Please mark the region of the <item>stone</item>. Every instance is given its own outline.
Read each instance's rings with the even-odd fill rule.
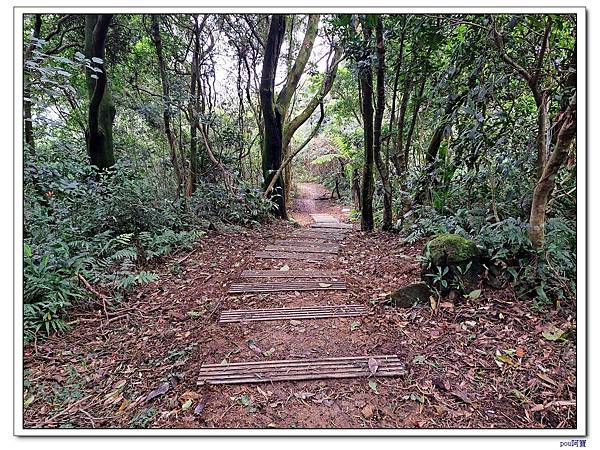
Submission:
[[[456,234],[447,233],[437,235],[428,242],[425,252],[428,252],[432,265],[441,267],[466,263],[475,259],[480,256],[479,250],[474,242]]]
[[[373,417],[374,413],[374,409],[372,405],[368,404],[362,408],[361,413],[365,419],[369,420]]]
[[[403,287],[387,295],[386,300],[393,306],[403,308],[410,308],[416,303],[427,303],[432,292],[428,285],[422,282],[418,282]]]

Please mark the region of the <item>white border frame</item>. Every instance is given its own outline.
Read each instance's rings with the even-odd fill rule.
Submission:
[[[111,5],[101,7],[89,6],[44,7],[38,6],[15,6],[13,10],[13,53],[14,68],[13,89],[14,113],[13,117],[14,195],[14,259],[13,274],[14,286],[13,319],[14,327],[13,374],[13,433],[18,436],[416,436],[439,437],[461,436],[530,437],[582,437],[587,435],[587,338],[587,253],[586,248],[587,232],[587,83],[587,28],[585,7],[539,6],[470,7],[440,7],[436,6],[402,7],[383,6],[365,7],[356,6],[302,7],[260,6],[181,7],[141,6],[115,6],[116,2],[110,0]],[[330,13],[334,12],[403,14],[436,13],[440,14],[459,13],[512,13],[533,14],[551,13],[576,14],[578,39],[577,44],[578,61],[577,84],[578,95],[577,154],[577,201],[579,206],[577,214],[577,233],[580,237],[577,246],[577,429],[343,429],[93,429],[37,429],[23,428],[23,351],[22,302],[23,212],[23,178],[22,145],[23,139],[22,118],[22,15],[37,13],[100,13],[108,10],[118,14],[148,13],[262,13],[281,12],[302,14],[307,13]],[[522,1],[510,4],[522,5]]]

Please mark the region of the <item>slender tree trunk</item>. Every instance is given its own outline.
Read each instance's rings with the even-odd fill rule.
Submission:
[[[381,135],[382,126],[385,103],[385,50],[383,38],[383,26],[381,16],[378,16],[376,27],[376,46],[377,62],[376,77],[377,81],[376,100],[376,107],[374,119],[373,142],[373,150],[374,158],[383,186],[383,217],[382,230],[387,231],[392,230],[392,189],[390,181],[388,168],[383,160],[381,153],[382,146]]]
[[[189,176],[187,180],[186,192],[186,196],[191,196],[197,185],[198,160],[197,149],[198,145],[197,132],[199,121],[198,115],[199,111],[199,58],[200,48],[198,14],[193,14],[194,24],[194,49],[192,55],[192,60],[190,92],[191,96],[189,110],[190,122],[190,163]]]
[[[406,162],[406,166],[408,167],[409,153],[415,128],[418,115],[422,101],[423,97],[424,90],[426,82],[426,76],[423,76],[421,80],[416,98],[413,102],[413,108],[411,122],[408,131],[406,140],[406,144],[404,147],[404,161]]]
[[[177,185],[177,195],[180,196],[183,185],[183,179],[177,155],[177,144],[176,139],[171,127],[170,96],[170,86],[162,49],[162,42],[159,21],[160,16],[152,14],[151,18],[152,22],[151,29],[151,37],[155,46],[162,88],[163,98],[163,120],[165,128],[165,132],[169,144],[171,165],[172,164],[175,176],[175,180]]]
[[[108,85],[106,64],[104,57],[105,42],[112,15],[108,14],[101,15],[86,15],[85,32],[85,51],[87,59],[100,58],[104,63],[92,62],[93,66],[99,68],[100,72],[87,69],[87,83],[90,100],[88,112],[88,127],[86,139],[87,149],[91,164],[101,170],[109,168],[114,165],[114,155],[112,129],[114,117],[116,112]]]
[[[32,103],[33,101],[30,87],[29,70],[25,64],[23,74],[23,107],[24,135],[25,143],[31,152],[35,152],[35,143],[33,133],[32,110]],[[32,36],[32,40],[25,51],[24,58],[25,63],[31,59],[34,50],[37,44],[37,39],[39,39],[41,30],[42,22],[41,14],[35,14],[35,21]]]
[[[262,163],[264,183],[263,188],[265,189],[269,186],[271,179],[277,171],[283,161],[283,116],[275,104],[274,92],[277,64],[285,31],[285,15],[272,15],[265,48],[260,87],[260,96],[261,106],[264,122],[264,139],[262,155]],[[271,197],[277,207],[275,213],[279,218],[287,219],[284,180],[280,176],[276,183]]]
[[[374,138],[373,133],[373,107],[372,103],[373,91],[373,79],[370,61],[371,30],[365,21],[363,24],[363,30],[364,38],[363,42],[364,48],[360,59],[359,78],[360,88],[362,92],[362,110],[364,133],[364,161],[362,177],[361,206],[361,229],[364,231],[370,231],[374,229],[373,208],[372,201],[373,203],[374,182],[373,171],[374,161],[373,142]]]
[[[544,230],[548,205],[555,184],[555,179],[560,169],[564,164],[568,156],[569,149],[576,135],[576,98],[574,95],[570,104],[565,111],[560,114],[562,124],[557,137],[554,149],[543,168],[542,174],[534,189],[529,224],[529,237],[535,249],[543,247],[545,235]]]
[[[361,205],[360,201],[361,201],[360,178],[359,170],[355,168],[352,173],[352,196],[353,200],[354,208],[359,211],[361,210]]]

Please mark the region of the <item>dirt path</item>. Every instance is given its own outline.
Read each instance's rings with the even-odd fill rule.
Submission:
[[[331,192],[321,185],[316,183],[297,183],[295,195],[292,200],[289,211],[292,218],[302,225],[311,224],[313,220],[310,214],[328,214],[337,218],[342,222],[347,222],[351,207],[347,205],[343,205],[331,198]]]
[[[161,264],[160,280],[139,290],[110,310],[108,321],[98,304],[95,310],[78,310],[74,316],[74,330],[62,336],[54,336],[25,352],[26,405],[24,418],[26,427],[54,427],[265,428],[502,428],[575,427],[575,342],[551,342],[540,337],[549,318],[516,300],[512,291],[484,291],[478,298],[443,304],[433,310],[429,305],[407,309],[392,309],[379,304],[385,293],[420,278],[417,258],[423,244],[405,245],[390,233],[352,231],[342,243],[339,257],[313,265],[322,269],[342,271],[349,290],[232,295],[226,291],[245,269],[307,268],[307,261],[256,259],[251,255],[276,239],[286,238],[298,228],[280,221],[257,229],[234,233],[215,232],[205,237],[192,253],[178,255]],[[198,372],[203,363],[237,362],[367,355],[397,353],[409,371],[403,378],[324,380],[197,387]],[[305,305],[334,305],[346,303],[369,306],[367,317],[218,325],[219,312],[227,309],[293,307]],[[321,193],[311,185],[301,185],[294,217],[306,219],[311,212],[332,212],[314,198]],[[574,320],[556,312],[549,320],[559,327],[575,327]]]

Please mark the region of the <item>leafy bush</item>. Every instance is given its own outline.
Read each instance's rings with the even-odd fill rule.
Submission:
[[[170,194],[168,188],[159,186],[152,175],[126,160],[116,165],[110,172],[99,175],[88,165],[84,152],[48,144],[38,146],[35,155],[28,152],[24,167],[24,319],[26,342],[42,333],[47,334],[66,330],[66,309],[91,295],[80,284],[80,276],[118,301],[131,288],[157,279],[158,275],[141,269],[154,259],[170,254],[175,248],[190,247],[196,239],[204,234],[201,228],[204,219],[245,225],[265,220],[272,205],[257,192],[245,186],[240,187],[234,196],[229,195],[219,186],[201,182],[187,205]]]

